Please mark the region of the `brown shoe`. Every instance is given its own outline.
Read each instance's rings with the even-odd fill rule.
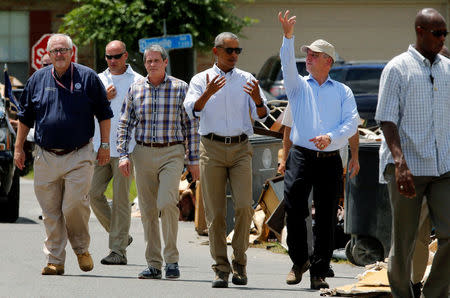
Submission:
[[[63,275],[64,273],[64,266],[65,265],[48,263],[47,266],[44,267],[41,273],[43,274],[41,275]]]
[[[248,281],[248,279],[246,273],[246,266],[233,262],[232,265],[233,274],[232,279],[232,283],[236,285],[246,285]]]
[[[291,270],[288,274],[286,279],[286,283],[290,285],[296,284],[300,283],[302,278],[302,274],[308,270],[310,266],[310,263],[308,259],[304,264],[300,267],[295,264],[293,265]]]
[[[325,278],[320,277],[316,276],[312,276],[310,277],[311,285],[311,289],[319,290],[322,288],[329,288],[329,284],[325,281]]]
[[[228,282],[229,274],[228,272],[216,271],[214,280],[213,280],[212,284],[212,288],[228,288]]]
[[[88,251],[84,253],[80,254],[77,254],[78,261],[80,269],[84,271],[90,271],[92,270],[94,266],[92,258]]]

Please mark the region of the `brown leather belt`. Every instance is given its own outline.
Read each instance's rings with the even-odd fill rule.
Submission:
[[[295,145],[294,146],[295,148],[300,151],[306,155],[316,158],[326,158],[334,156],[339,155],[339,150],[331,151],[320,151],[312,150],[302,147]]]
[[[51,149],[43,148],[44,150],[59,156],[65,155],[77,150],[78,150],[84,147],[89,144],[89,142],[75,148],[67,149]]]
[[[242,134],[237,136],[226,136],[228,137],[218,135],[211,133],[209,134],[203,136],[203,137],[216,141],[226,143],[224,144],[240,143],[244,141],[248,138],[246,134]]]
[[[155,148],[167,147],[179,144],[183,144],[183,142],[181,141],[177,141],[165,143],[147,143],[139,141],[136,140],[136,143],[140,145],[142,145],[148,147],[157,147]]]

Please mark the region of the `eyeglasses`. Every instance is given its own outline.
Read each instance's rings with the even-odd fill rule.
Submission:
[[[114,58],[115,59],[117,60],[121,58],[125,52],[115,55],[111,55],[105,54],[106,59],[110,60]]]
[[[433,36],[438,37],[444,36],[445,37],[447,36],[448,32],[447,30],[434,30],[426,29],[420,26],[418,27],[420,28],[431,33],[432,33]]]
[[[54,49],[49,51],[49,53],[55,55],[59,53],[61,54],[65,54],[71,50],[70,48],[61,48],[57,49]]]
[[[231,55],[233,52],[233,51],[237,54],[239,55],[242,51],[242,48],[231,48],[229,47],[225,48],[221,46],[217,46],[217,48],[222,48],[224,49],[226,53]]]
[[[46,63],[42,64],[42,67],[45,67],[51,65],[49,64]]]

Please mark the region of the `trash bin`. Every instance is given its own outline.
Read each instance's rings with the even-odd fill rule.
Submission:
[[[252,183],[253,203],[255,208],[257,204],[266,180],[275,176],[276,176],[278,165],[278,152],[282,147],[282,140],[274,137],[255,134],[249,138],[249,140],[253,148],[252,167]],[[231,198],[231,191],[228,183],[227,188],[227,234],[231,232],[234,228],[234,213],[233,202]]]
[[[387,257],[390,249],[391,229],[391,209],[389,195],[387,185],[379,183],[379,154],[380,142],[373,142],[369,143],[361,143],[359,147],[359,154],[360,172],[356,177],[349,179],[347,170],[346,186],[344,206],[345,208],[345,233],[350,234],[351,238],[348,242],[345,249],[346,255],[349,261],[356,265],[362,266],[382,260]]]

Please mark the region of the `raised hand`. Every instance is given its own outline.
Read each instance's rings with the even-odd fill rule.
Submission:
[[[293,16],[289,18],[289,15],[290,11],[288,10],[284,13],[284,17],[282,16],[282,12],[279,12],[278,17],[281,24],[284,32],[284,36],[289,39],[290,38],[292,38],[294,31],[294,26],[296,22],[296,16]]]
[[[194,111],[198,112],[202,110],[209,99],[209,98],[222,88],[225,84],[226,83],[226,79],[224,76],[220,76],[220,74],[216,75],[210,82],[209,76],[210,75],[206,74],[206,83],[207,83],[205,91],[203,93],[200,97],[195,103],[194,107]]]
[[[243,86],[245,92],[250,95],[255,103],[256,104],[261,104],[262,100],[260,94],[259,85],[259,81],[257,80],[252,80],[252,82],[248,82],[246,83],[248,84]]]
[[[207,81],[206,91],[209,95],[213,95],[214,94],[224,86],[226,82],[226,78],[224,76],[220,76],[220,74],[216,75],[210,82],[209,77],[209,76],[210,75],[206,74],[206,83]]]

